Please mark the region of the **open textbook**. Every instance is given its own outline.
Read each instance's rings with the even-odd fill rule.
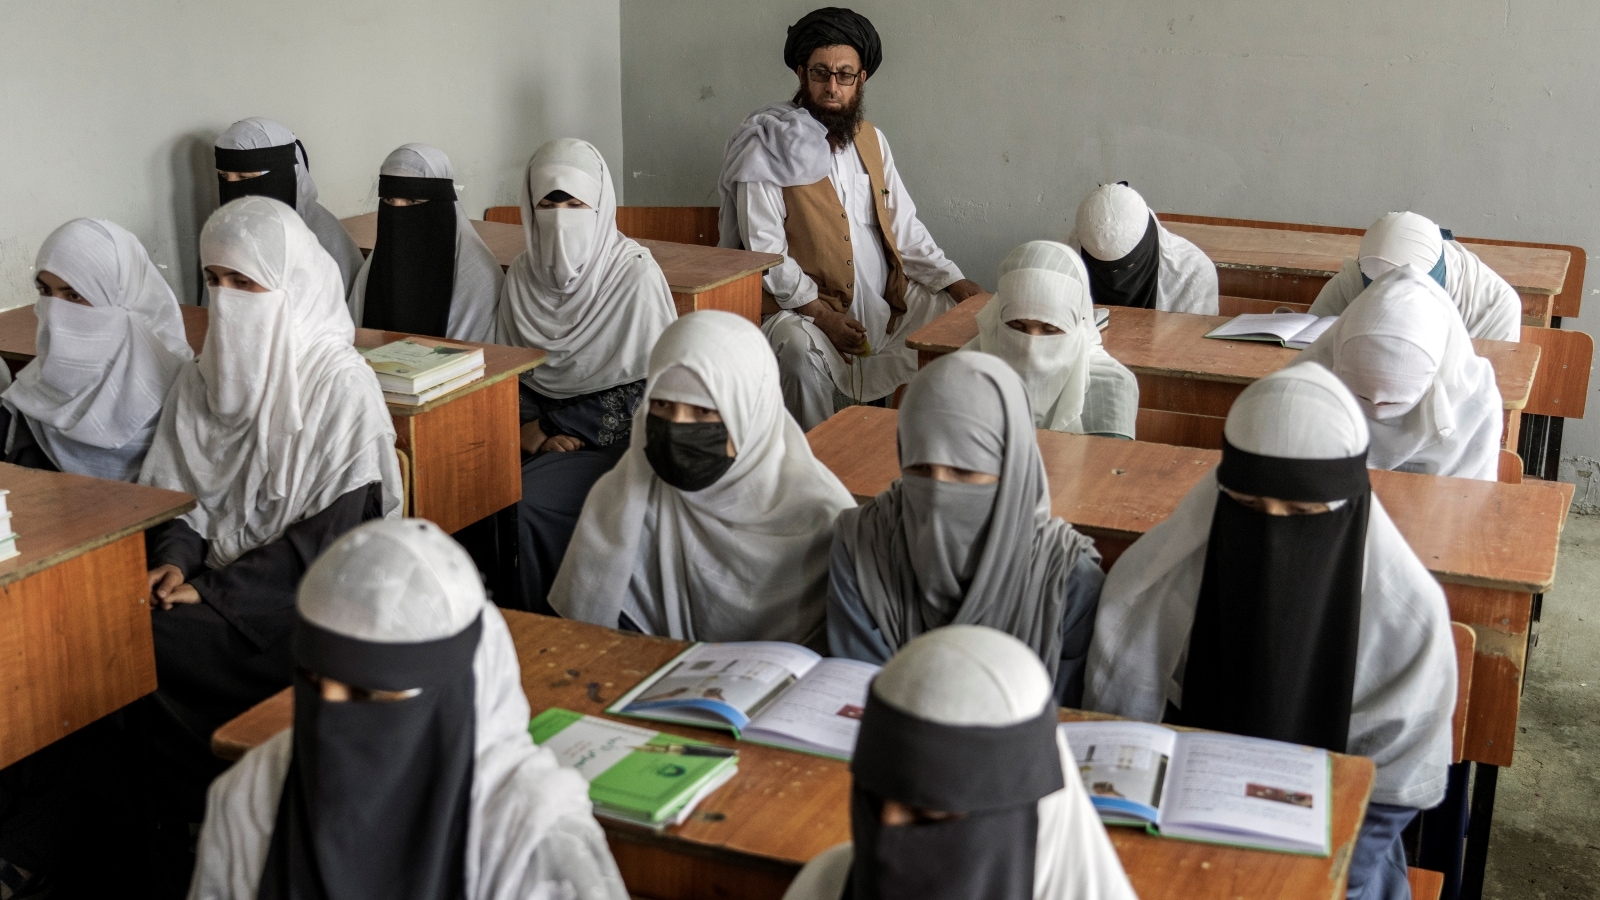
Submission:
[[[1270,313],[1266,314],[1242,314],[1208,332],[1204,337],[1211,338],[1279,343],[1286,347],[1298,350],[1305,349],[1338,320],[1335,316],[1320,317],[1299,313]]]
[[[1069,722],[1060,726],[1070,745],[1092,802],[1106,824],[1142,826],[1152,833],[1190,840],[1320,856],[1330,853],[1331,811],[1331,759],[1324,749],[1210,732],[1180,732],[1159,725],[1122,721]]]
[[[606,710],[611,714],[730,730],[741,740],[848,760],[853,752],[869,683],[880,667],[855,660],[824,657],[800,645],[778,642],[696,643],[639,684]]]

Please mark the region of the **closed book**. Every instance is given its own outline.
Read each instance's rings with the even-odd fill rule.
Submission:
[[[359,350],[373,368],[383,391],[404,394],[418,394],[456,378],[468,371],[485,366],[482,348],[416,336],[411,336],[379,347]]]
[[[418,393],[401,393],[385,390],[383,396],[387,403],[404,406],[420,406],[474,382],[484,377],[485,369],[481,367]]]
[[[550,708],[533,719],[528,728],[534,741],[555,753],[560,765],[577,770],[589,783],[589,793],[597,814],[654,828],[683,821],[699,801],[729,779],[737,768],[737,757],[732,751],[707,743],[582,714],[561,708]]]
[[[0,560],[8,559],[17,556],[20,552],[16,546],[16,541],[17,535],[12,534],[0,539]]]

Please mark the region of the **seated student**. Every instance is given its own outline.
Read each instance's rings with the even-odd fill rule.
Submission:
[[[920,633],[953,624],[981,624],[1007,632],[1028,644],[1049,669],[1060,705],[1077,706],[1081,696],[1083,664],[1094,629],[1095,610],[1104,577],[1093,542],[1051,513],[1049,489],[1023,385],[1006,363],[986,354],[961,352],[942,357],[921,370],[907,389],[898,418],[898,445],[903,477],[868,503],[840,514],[830,559],[827,627],[832,654],[881,664]]]
[[[374,373],[352,346],[353,332],[335,264],[292,208],[266,197],[248,197],[228,203],[211,216],[200,234],[199,251],[210,295],[210,327],[196,364],[183,367],[166,400],[139,482],[193,494],[197,508],[147,534],[150,584],[157,607],[152,618],[159,689],[145,704],[157,755],[179,781],[168,790],[178,812],[198,822],[203,787],[224,766],[208,751],[211,731],[291,682],[290,644],[295,586],[315,558],[338,537],[364,520],[397,513],[402,491],[393,427]]]
[[[592,811],[585,780],[531,741],[517,655],[504,619],[486,599],[478,573],[466,552],[433,523],[410,519],[367,523],[344,536],[310,569],[299,588],[295,624],[295,724],[248,753],[210,788],[191,900],[247,900],[321,896],[345,898],[624,898],[628,896]]]
[[[1407,264],[1427,274],[1449,294],[1472,338],[1520,341],[1522,302],[1514,289],[1470,250],[1444,233],[1433,221],[1413,212],[1392,212],[1377,220],[1363,235],[1357,260],[1345,258],[1341,270],[1324,285],[1308,312],[1318,316],[1339,316],[1372,281],[1394,268]]]
[[[370,255],[361,266],[348,299],[351,316],[358,326],[474,342],[494,342],[496,309],[503,279],[502,267],[472,225],[456,195],[452,165],[443,151],[427,145],[412,143],[400,146],[386,158],[380,170],[377,239]]]
[[[1218,314],[1218,280],[1215,265],[1195,244],[1163,228],[1140,195],[1124,182],[1099,186],[1082,201],[1076,213],[1075,228],[1063,241],[1080,252],[1089,276],[1092,300],[1094,304],[1133,307],[1209,315]]]
[[[1367,425],[1355,400],[1333,374],[1313,362],[1278,371],[1244,389],[1227,416],[1222,463],[1194,487],[1169,519],[1149,531],[1116,561],[1105,584],[1089,658],[1084,707],[1150,722],[1160,721],[1304,744],[1370,757],[1377,765],[1376,783],[1350,867],[1349,898],[1408,897],[1401,832],[1419,810],[1437,804],[1444,795],[1456,685],[1454,647],[1444,592],[1417,558],[1370,489],[1366,465]]]
[[[597,624],[693,641],[778,640],[822,647],[828,545],[835,517],[855,503],[838,479],[815,459],[804,434],[783,406],[776,360],[756,328],[741,317],[721,311],[699,311],[683,317],[664,332],[650,357],[646,407],[635,413],[631,444],[616,467],[601,478],[590,494],[549,598],[558,614]]]
[[[1371,437],[1366,464],[1374,468],[1496,481],[1502,432],[1503,403],[1490,362],[1476,355],[1469,336],[1448,296],[1430,277],[1405,264],[1376,279],[1320,338],[1301,354],[1300,360],[1318,362],[1333,371],[1354,394],[1367,419]]]
[[[18,372],[16,380],[0,399],[0,437],[4,462],[120,481],[134,481],[152,439],[164,399],[182,364],[193,358],[175,296],[136,237],[113,222],[83,218],[63,224],[46,238],[36,259],[37,356]]]
[[[1057,728],[1057,712],[1047,673],[1027,646],[998,630],[959,624],[917,637],[896,654],[873,680],[852,762],[851,830],[853,841],[821,853],[799,873],[784,900],[995,898],[1069,900],[1134,900],[1135,895],[1083,785],[1067,741]]]
[[[984,351],[1007,361],[1023,380],[1037,428],[1134,440],[1138,405],[1138,385],[1134,374],[1105,352],[1089,298],[1088,276],[1078,255],[1060,243],[1033,240],[1017,247],[1001,264],[999,290],[976,316],[980,334],[962,349]]]
[[[547,351],[547,362],[521,376],[521,446],[524,453],[522,501],[519,506],[519,560],[524,608],[545,612],[547,596],[591,487],[627,451],[634,412],[642,398],[651,347],[677,316],[669,286],[649,251],[616,230],[616,196],[608,167],[598,149],[581,140],[563,139],[545,143],[530,159],[524,176],[521,207],[526,250],[513,262],[504,283],[498,313],[499,342]]]
[[[214,142],[220,205],[245,196],[267,196],[284,203],[297,211],[339,268],[341,291],[348,292],[363,262],[361,251],[339,220],[317,201],[317,188],[309,173],[308,155],[303,145],[287,127],[271,119],[252,117],[234,123]]]

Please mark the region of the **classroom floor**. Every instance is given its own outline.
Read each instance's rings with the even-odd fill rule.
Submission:
[[[1544,598],[1538,645],[1533,649],[1525,684],[1514,765],[1500,772],[1484,897],[1499,900],[1538,900],[1542,898],[1600,897],[1600,769],[1593,750],[1600,745],[1600,516],[1571,515],[1562,536],[1556,587]]]

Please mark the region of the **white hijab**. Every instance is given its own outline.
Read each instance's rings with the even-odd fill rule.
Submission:
[[[1050,678],[1028,646],[1000,631],[976,625],[952,625],[929,632],[909,643],[887,663],[873,682],[872,691],[883,701],[918,719],[945,725],[1003,727],[1034,719],[1055,702]],[[1063,772],[1064,788],[1039,800],[1033,895],[1037,900],[1135,900],[1134,890],[1088,797],[1066,738],[1058,729],[1057,741]],[[839,900],[851,873],[852,844],[842,844],[824,852],[807,864],[784,895],[784,900]]]
[[[504,275],[499,263],[477,232],[458,198],[454,203],[456,215],[455,271],[446,337],[455,340],[489,343],[495,341],[496,311]],[[426,178],[454,179],[453,167],[443,151],[427,145],[409,142],[390,153],[380,168],[380,175]],[[366,286],[372,258],[370,254],[361,265],[348,299],[352,320],[359,325],[363,317]]]
[[[1131,253],[1143,237],[1154,214],[1140,194],[1126,184],[1114,183],[1099,186],[1082,201],[1076,212],[1073,229],[1062,242],[1074,250],[1085,249],[1098,260],[1119,260]],[[1156,219],[1159,255],[1157,310],[1209,315],[1217,315],[1219,286],[1215,264],[1192,242],[1168,230]]]
[[[835,517],[855,502],[837,478],[814,457],[804,434],[783,406],[775,357],[755,326],[730,312],[700,311],[681,318],[665,331],[651,355],[646,397],[655,396],[663,373],[680,367],[697,377],[720,414],[735,448],[736,459],[719,480],[700,491],[686,492],[660,481],[646,457],[648,402],[635,412],[631,444],[623,459],[592,488],[549,598],[561,615],[613,628],[630,598],[663,635],[689,640],[808,640],[821,629],[827,583],[827,562]]]
[[[201,264],[232,268],[270,290],[266,294],[211,288],[211,316],[206,342],[194,366],[184,368],[171,389],[139,482],[194,494],[199,506],[183,517],[209,544],[207,563],[216,568],[280,537],[288,526],[323,509],[347,492],[381,480],[386,514],[394,514],[401,500],[401,479],[394,447],[395,432],[374,373],[352,345],[354,328],[344,305],[337,267],[293,210],[271,198],[249,196],[230,202],[211,216],[200,235]]]
[[[307,155],[303,146],[296,146],[296,210],[338,266],[341,274],[341,289],[348,290],[363,263],[362,254],[348,232],[335,216],[318,202],[318,190],[309,172]],[[215,142],[215,147],[238,150],[261,149],[298,143],[298,139],[291,130],[276,121],[260,117],[251,117],[233,123]]]
[[[314,624],[346,636],[373,642],[422,642],[455,636],[481,616],[483,628],[473,665],[476,684],[476,743],[465,864],[466,896],[472,900],[509,900],[551,896],[623,900],[628,896],[591,809],[586,781],[574,771],[559,768],[554,754],[533,744],[526,727],[531,713],[522,690],[519,659],[499,609],[487,601],[476,568],[464,550],[432,523],[410,519],[370,522],[346,534],[313,565],[298,590],[298,613]],[[192,900],[252,900],[256,897],[275,827],[280,797],[293,753],[292,730],[286,730],[251,751],[212,784],[197,851],[197,864],[189,895]]]
[[[46,238],[37,256],[36,271],[53,273],[90,303],[88,307],[44,295],[36,301],[37,356],[18,373],[15,382],[3,395],[4,404],[23,415],[45,453],[61,471],[120,481],[134,480],[152,439],[163,400],[181,366],[193,358],[174,294],[134,235],[110,221],[83,218],[69,221]]]
[[[1443,591],[1399,533],[1376,496],[1371,497],[1348,753],[1372,758],[1378,768],[1372,801],[1427,809],[1442,800],[1451,750],[1450,729],[1456,690],[1455,661],[1448,606]],[[1136,541],[1113,566],[1104,585],[1088,660],[1084,704],[1086,708],[1150,722],[1160,722],[1169,701],[1181,708],[1186,654],[1204,569],[1218,486],[1214,471],[1201,479],[1169,518]],[[1368,442],[1366,422],[1356,402],[1336,376],[1316,363],[1303,363],[1286,368],[1253,383],[1237,398],[1226,419],[1225,436],[1232,445],[1253,454],[1288,459],[1335,459],[1358,455]]]
[[[524,383],[541,394],[559,399],[588,394],[644,379],[651,347],[677,314],[667,282],[648,250],[616,230],[616,196],[608,167],[598,150],[583,140],[561,139],[545,143],[530,160],[523,179],[521,206],[526,251],[515,259],[505,280],[498,316],[500,340],[511,345],[543,349],[549,354],[545,363],[524,375]],[[536,203],[557,189],[587,203],[590,209],[535,210]]]
[[[1030,241],[1015,248],[1001,264],[999,290],[977,315],[979,335],[965,347],[997,355],[1017,370],[1027,389],[1036,427],[1055,431],[1115,434],[1134,437],[1139,392],[1134,375],[1106,352],[1094,320],[1087,275],[1078,254],[1056,241]],[[1061,335],[1033,336],[1013,330],[1004,323],[1017,319],[1042,320],[1064,331]]]
[[[1368,420],[1372,439],[1367,462],[1374,468],[1491,480],[1497,480],[1503,405],[1491,363],[1475,354],[1469,335],[1451,299],[1431,277],[1406,262],[1385,271],[1351,304],[1328,331],[1302,353],[1301,360],[1319,362],[1339,376],[1355,395]],[[1373,406],[1377,403],[1396,403],[1386,410]]]

